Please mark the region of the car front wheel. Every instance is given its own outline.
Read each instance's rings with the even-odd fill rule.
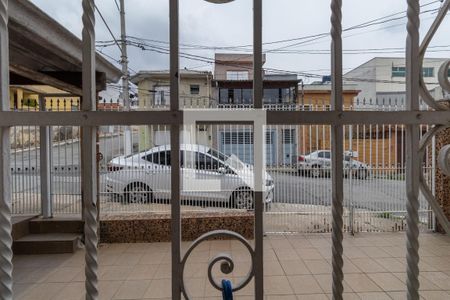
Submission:
[[[248,190],[238,190],[233,193],[232,198],[232,203],[234,208],[239,209],[254,209],[254,196],[252,191]]]
[[[150,203],[152,200],[152,192],[150,188],[146,185],[143,183],[135,182],[137,183],[130,183],[125,190],[125,198],[127,203],[135,203],[139,204]]]

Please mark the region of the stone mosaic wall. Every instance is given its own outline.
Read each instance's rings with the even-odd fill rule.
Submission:
[[[100,223],[100,243],[126,243],[149,242],[171,242],[171,221],[170,214],[136,213],[134,214],[112,215],[102,216]],[[190,241],[194,240],[203,234],[210,231],[219,229],[235,231],[243,236],[247,239],[253,239],[254,219],[253,213],[243,212],[213,212],[211,213],[183,213],[182,218],[182,240],[186,241]]]
[[[448,219],[450,219],[450,177],[442,173],[438,167],[436,173],[436,183],[435,188],[436,194],[436,198],[440,204],[444,211]],[[445,145],[450,144],[450,128],[445,130],[438,135],[436,139],[436,147],[437,153],[440,151],[441,147]],[[437,231],[444,233],[443,229],[437,221]]]

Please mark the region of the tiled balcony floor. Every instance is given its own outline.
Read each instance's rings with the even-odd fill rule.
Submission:
[[[331,239],[329,234],[270,236],[265,239],[265,289],[266,299],[329,299],[331,291]],[[344,247],[345,299],[406,299],[405,270],[405,233],[378,234],[374,233],[363,233],[352,237],[345,234]],[[100,299],[170,299],[170,243],[155,243],[153,244],[113,244],[100,246],[99,255]],[[79,250],[76,254],[64,255],[17,256],[14,259],[14,280],[15,299],[59,299],[63,300],[84,299],[84,250]],[[209,241],[202,244],[192,253],[185,271],[186,285],[194,299],[221,299],[219,292],[213,289],[207,280],[207,263],[210,258],[221,252],[229,251],[235,262],[235,271],[227,277],[235,281],[244,277],[250,265],[250,257],[237,241]],[[420,234],[420,271],[421,295],[423,299],[450,299],[450,238],[436,234]],[[238,292],[235,299],[254,299],[252,282],[248,287]],[[219,274],[217,265],[212,272]],[[189,243],[183,243],[185,250]]]

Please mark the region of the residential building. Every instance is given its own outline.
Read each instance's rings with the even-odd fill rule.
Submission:
[[[215,64],[213,85],[215,89],[214,98],[218,100],[218,108],[231,108],[253,107],[253,80],[252,76],[253,64],[253,56],[248,54],[234,54],[223,53],[215,55]],[[253,163],[253,134],[251,126],[214,126],[213,145],[222,152],[228,155],[234,154],[245,162]],[[264,92],[263,97],[264,106],[273,109],[294,109],[297,101],[299,79],[296,75],[288,74],[264,74],[263,81]],[[278,165],[289,164],[294,160],[297,146],[297,135],[296,128],[268,127],[266,133],[266,164],[271,165]],[[265,54],[262,60],[264,64],[266,60]]]
[[[314,106],[318,107],[322,106],[329,107],[331,100],[331,84],[324,82],[313,82],[315,83],[303,85],[301,90],[298,94],[297,101],[300,104],[305,106],[305,108],[309,108],[314,109],[313,105]],[[353,99],[358,96],[361,91],[357,88],[359,87],[355,84],[345,84],[343,87],[343,101],[344,109],[350,109],[353,104]]]
[[[324,81],[321,81],[310,84],[302,85],[301,90],[298,94],[297,101],[303,110],[319,111],[328,110],[330,109],[331,99],[331,83]],[[317,124],[298,129],[298,154],[306,154],[318,150],[331,148],[330,142],[331,138],[330,133],[330,127]],[[353,99],[358,96],[359,92],[356,85],[352,84],[347,84],[343,86],[343,100],[344,110],[353,110]]]
[[[235,81],[240,80],[253,80],[253,55],[249,54],[216,53],[215,55],[214,76],[215,80],[231,80]],[[263,65],[266,61],[266,56],[264,53],[262,59]]]
[[[169,71],[140,71],[131,78],[131,82],[138,86],[139,110],[152,110],[159,109],[166,110],[170,108],[170,88]],[[212,73],[207,71],[201,71],[181,70],[179,90],[180,104],[183,108],[206,108],[211,107],[215,104],[212,98]],[[158,127],[145,127],[141,126],[139,133],[139,148],[146,149],[156,146],[170,143],[170,134],[168,129],[164,126]],[[206,126],[198,126],[195,134],[196,143],[207,145],[211,144],[211,128]],[[189,142],[191,134],[186,131],[183,135],[184,142]]]
[[[376,57],[348,72],[344,76],[344,80],[348,83],[355,84],[360,91],[358,105],[364,107],[387,105],[389,104],[401,106],[405,104],[405,93],[406,87],[405,83],[406,67],[404,58],[384,57]],[[427,85],[429,90],[432,90],[439,86],[438,81],[438,73],[440,66],[448,59],[442,58],[424,58],[422,71],[424,80]]]
[[[80,101],[80,97],[71,95],[71,94],[60,89],[46,85],[12,85],[10,88],[10,107],[15,110],[37,110],[42,109],[39,102],[41,97],[45,102],[45,109],[48,111],[68,111],[79,110]]]

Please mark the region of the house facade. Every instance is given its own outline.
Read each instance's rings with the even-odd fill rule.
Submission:
[[[166,110],[170,108],[170,92],[169,71],[140,71],[130,79],[138,88],[139,110]],[[212,73],[204,71],[194,71],[182,70],[180,73],[180,87],[179,92],[180,96],[180,105],[184,108],[206,108],[211,107],[215,104],[212,98]],[[141,126],[139,130],[139,145],[140,149],[147,149],[156,146],[170,144],[170,134],[169,129],[163,126],[159,127],[145,127]],[[194,136],[191,130],[185,130],[183,134],[183,142],[188,143],[192,142],[192,136],[195,137],[196,143],[207,145],[211,145],[212,138],[211,135],[211,127],[205,126],[197,126]]]
[[[20,110],[28,111],[41,110],[40,97],[45,101],[45,110],[50,111],[74,111],[79,110],[80,104],[80,97],[71,95],[71,94],[54,87],[46,85],[11,85],[10,90],[10,107],[15,110],[22,111]]]
[[[253,81],[252,77],[253,61],[253,56],[246,54],[216,54],[213,85],[214,89],[214,97],[218,103],[218,107],[223,109],[250,108],[253,104]],[[296,109],[299,80],[296,75],[288,74],[263,74],[263,100],[264,106],[270,109]],[[253,163],[253,132],[250,126],[218,126],[213,127],[213,146],[228,155],[234,154],[247,163]],[[296,159],[297,137],[297,131],[295,127],[284,128],[268,126],[266,130],[266,164],[270,166],[291,164]],[[263,65],[267,59],[263,54]]]
[[[375,57],[343,75],[345,82],[356,85],[361,92],[358,96],[359,99],[358,104],[365,107],[388,105],[397,105],[402,106],[405,104],[406,78],[406,67],[404,58],[382,57]],[[440,66],[448,59],[442,58],[424,58],[422,71],[424,80],[429,90],[431,91],[438,87],[438,73]]]

